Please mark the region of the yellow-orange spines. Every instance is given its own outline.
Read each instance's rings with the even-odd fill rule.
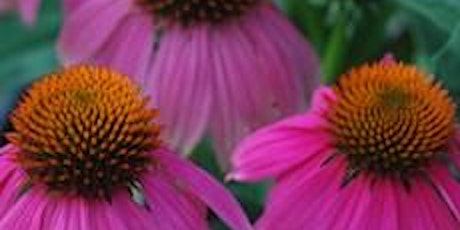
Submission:
[[[181,22],[185,24],[189,24],[195,22],[205,21],[210,22],[220,22],[226,19],[240,16],[244,14],[261,0],[136,0],[144,7],[155,14],[164,16]]]
[[[352,169],[357,171],[368,170],[383,175],[390,174],[404,177],[420,170],[436,155],[444,151],[454,129],[455,117],[455,107],[447,92],[437,83],[423,72],[413,66],[406,65],[389,60],[385,60],[381,62],[357,68],[342,76],[334,89],[338,99],[333,105],[329,118],[332,124],[332,129],[337,138],[338,150],[346,155]]]
[[[77,66],[65,69],[60,72],[44,76],[43,80],[35,83],[23,98],[17,109],[13,113],[11,119],[15,131],[8,136],[9,140],[20,147],[22,151],[18,158],[19,162],[29,175],[32,183],[46,184],[51,190],[79,195],[89,198],[109,198],[113,191],[136,181],[151,165],[152,161],[148,152],[158,147],[160,143],[158,137],[160,129],[153,121],[158,112],[148,109],[146,105],[148,101],[128,78],[109,69],[89,66]]]

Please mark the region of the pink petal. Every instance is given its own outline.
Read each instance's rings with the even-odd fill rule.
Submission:
[[[312,112],[317,113],[323,116],[328,113],[330,106],[331,108],[331,103],[335,103],[337,101],[337,97],[333,91],[333,89],[329,87],[323,86],[319,86],[315,91],[312,98],[311,109]]]
[[[249,15],[244,26],[248,34],[256,41],[255,46],[265,60],[261,64],[261,70],[266,70],[265,74],[271,78],[271,83],[277,99],[277,105],[281,110],[283,114],[292,112],[299,108],[299,102],[302,103],[305,98],[309,98],[312,94],[319,82],[319,78],[318,71],[319,67],[317,57],[301,34],[293,27],[289,21],[284,18],[280,12],[275,9],[271,3],[263,4],[251,15]],[[278,35],[283,33],[283,37]]]
[[[123,0],[118,1],[104,0],[100,0],[96,1],[88,1],[80,6],[66,18],[59,38],[58,49],[63,62],[68,65],[82,62],[87,60],[94,55],[109,38],[111,34],[131,8],[131,1]]]
[[[217,30],[213,31],[213,45],[214,55],[212,59],[215,70],[214,84],[215,106],[221,108],[212,115],[211,131],[215,141],[219,161],[224,168],[228,165],[228,160],[233,149],[240,140],[256,128],[299,110],[305,102],[306,95],[303,88],[306,77],[310,87],[314,88],[318,82],[316,75],[317,67],[316,57],[300,34],[277,12],[275,14],[270,4],[262,4],[258,9],[238,22],[226,24]],[[279,27],[273,26],[270,20],[274,20]],[[305,61],[300,64],[299,59]],[[286,36],[277,36],[282,33]],[[311,95],[312,91],[306,94]]]
[[[215,74],[212,79],[214,100],[213,105],[220,108],[214,111],[211,118],[211,131],[214,138],[219,161],[223,167],[227,167],[230,152],[239,140],[252,129],[259,126],[265,122],[269,121],[274,114],[272,107],[274,103],[267,84],[267,80],[254,64],[258,62],[258,57],[253,48],[253,44],[239,27],[235,25],[230,25],[217,31],[213,35],[213,55],[210,59],[212,60],[213,71]]]
[[[196,230],[207,229],[206,212],[206,206],[195,198],[196,196],[188,191],[186,186],[182,185],[177,179],[159,170],[147,176],[144,182],[146,199],[150,207],[151,218],[155,226],[159,229],[165,230],[198,229]]]
[[[0,229],[23,230],[42,230],[44,226],[43,221],[39,216],[42,216],[46,208],[47,203],[42,201],[41,199],[35,196],[32,196],[21,200],[16,204],[4,215],[0,221]]]
[[[234,154],[233,160],[234,170],[228,175],[229,179],[244,180],[254,181],[269,177],[275,177],[299,164],[307,164],[314,168],[334,153],[333,138],[325,129],[326,125],[326,121],[320,116],[314,113],[306,113],[308,114],[295,116],[284,120],[262,129],[247,137],[237,148]]]
[[[170,175],[176,178],[176,180],[180,181],[196,196],[210,207],[216,215],[220,217],[230,228],[239,230],[250,229],[252,227],[241,209],[241,207],[233,197],[230,192],[226,190],[223,186],[219,184],[209,175],[189,162],[180,159],[171,152],[164,150],[159,150],[154,153],[155,157],[160,161]]]
[[[35,23],[38,11],[40,6],[41,0],[18,0],[19,8],[23,21],[29,25],[33,25]]]
[[[169,145],[177,148],[181,148],[182,152],[189,153],[203,135],[211,108],[212,95],[210,90],[210,78],[214,77],[207,66],[209,65],[209,39],[205,27],[199,27],[192,31],[186,30],[181,27],[174,27],[167,31],[163,36],[161,45],[156,56],[153,68],[148,79],[146,90],[149,94],[153,96],[154,106],[161,110],[159,121],[164,127],[165,138]]]
[[[89,205],[88,209],[92,211],[88,215],[95,215],[95,217],[90,216],[90,222],[94,223],[95,229],[132,230],[128,226],[130,225],[125,222],[130,222],[141,221],[134,219],[127,219],[126,213],[137,211],[136,209],[131,209],[125,206],[125,210],[118,210],[114,208],[111,204],[106,202],[104,203],[97,203],[93,202],[88,204]],[[114,198],[113,202],[118,202]],[[147,230],[145,229],[139,229],[142,230]]]
[[[153,51],[154,35],[154,29],[151,15],[141,12],[132,12],[127,15],[125,20],[122,20],[116,30],[110,35],[110,39],[103,45],[100,51],[94,58],[92,62],[102,65],[109,66],[129,76],[141,86],[145,84],[145,79],[144,79],[151,62],[151,56]]]
[[[85,0],[62,0],[63,11],[64,13],[64,17],[66,17],[76,10],[87,1]]]
[[[136,230],[147,230],[164,229],[160,223],[157,223],[153,220],[158,218],[157,212],[153,211],[156,207],[156,203],[152,203],[151,206],[152,210],[150,210],[143,205],[134,202],[133,198],[123,191],[116,194],[113,196],[111,204],[107,203],[107,213],[114,213],[113,218],[123,219],[123,224],[127,230],[135,229]],[[165,223],[168,219],[164,219]]]
[[[455,162],[453,162],[460,170],[460,125],[457,125],[451,141],[449,147],[448,151],[450,158]]]
[[[26,180],[26,176],[24,172],[20,169],[14,159],[18,153],[19,149],[12,145],[6,145],[0,149],[0,207],[0,216],[4,216],[6,212],[8,212],[10,208],[14,203],[19,195],[20,191]]]
[[[460,183],[456,179],[452,173],[447,169],[445,165],[434,165],[430,170],[430,174],[434,184],[436,188],[444,201],[460,224]]]
[[[129,230],[133,229],[144,230],[148,230],[155,229],[151,220],[148,212],[145,208],[135,205],[126,192],[115,194],[111,203],[104,201],[88,200],[77,197],[71,197],[63,195],[50,194],[43,188],[36,186],[26,192],[10,209],[3,218],[0,219],[0,229],[23,230],[60,230],[64,229],[69,230],[89,230],[96,229]]]
[[[397,64],[397,63],[393,54],[394,53],[386,53],[382,59],[380,61],[381,63],[386,65],[388,66]]]
[[[425,180],[417,177],[412,178],[410,191],[406,190],[401,181],[382,177],[371,179],[374,175],[363,172],[344,187],[341,186],[345,173],[345,158],[340,156],[329,163],[314,170],[304,168],[300,166],[279,178],[269,197],[268,203],[264,213],[257,223],[257,229],[289,229],[293,230],[302,229],[326,229],[343,230],[348,229],[361,230],[374,229],[378,230],[395,229],[419,229],[423,230],[446,229],[458,229],[460,225],[453,212],[432,185]]]
[[[440,229],[460,229],[460,223],[454,217],[443,199],[439,196],[434,187],[430,185],[427,181],[421,179],[417,179],[412,182],[412,188],[410,192],[406,191],[403,186],[399,186],[397,191],[399,207],[399,212],[401,215],[399,223],[400,229],[420,229],[424,230],[433,229],[431,230]]]
[[[396,187],[393,181],[389,180],[384,180],[376,182],[371,182],[372,179],[368,177],[367,178],[360,177],[355,180],[357,181],[350,182],[360,184],[359,188],[364,191],[364,196],[361,200],[357,200],[348,205],[352,206],[356,205],[360,207],[360,218],[354,218],[347,227],[350,229],[379,229],[383,230],[388,229],[399,229],[399,219],[400,211],[398,208],[397,192],[401,192]],[[343,223],[349,222],[344,218],[340,218]],[[342,225],[339,229],[345,229],[346,225]]]
[[[334,161],[313,171],[299,167],[295,172],[290,175],[283,177],[271,193],[269,203],[266,209],[266,213],[261,219],[258,224],[259,229],[277,229],[280,225],[275,220],[280,218],[285,219],[289,229],[309,229],[313,228],[324,229],[361,229],[354,227],[357,223],[362,223],[372,195],[366,184],[366,178],[359,177],[345,187],[341,187],[345,171],[344,159],[341,157]]]

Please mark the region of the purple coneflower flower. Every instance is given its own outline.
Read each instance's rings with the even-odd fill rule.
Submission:
[[[119,70],[132,76],[152,95],[154,104],[161,110],[160,121],[166,128],[165,134],[169,143],[180,148],[185,152],[189,152],[202,137],[206,129],[215,140],[221,162],[225,165],[230,151],[238,140],[253,129],[287,114],[298,111],[317,82],[317,60],[309,45],[288,21],[280,13],[270,1],[258,0],[193,1],[120,0],[115,2],[111,0],[89,0],[76,6],[65,22],[60,36],[59,49],[63,61],[68,64],[91,62],[112,66]]]
[[[226,190],[203,171],[179,158],[164,146],[159,139],[160,128],[154,121],[158,111],[147,108],[147,101],[136,86],[125,76],[104,68],[85,66],[76,66],[47,76],[32,86],[12,115],[13,132],[8,134],[9,144],[0,149],[0,229],[19,230],[82,230],[111,229],[115,230],[186,229],[207,229],[207,206],[233,229],[250,229],[250,225],[234,198]]]
[[[7,10],[18,9],[20,13],[22,20],[26,23],[30,25],[31,25],[35,22],[40,5],[41,1],[42,0],[0,0],[0,12],[3,11]]]
[[[265,212],[255,227],[259,229],[348,229],[359,230],[370,229],[417,230],[460,229],[460,185],[456,179],[459,172],[456,166],[460,166],[460,130],[455,125],[455,106],[445,90],[429,76],[415,67],[398,63],[387,57],[381,62],[356,68],[341,77],[335,86],[317,89],[311,110],[305,114],[292,117],[262,129],[249,137],[237,148],[233,162],[235,167],[229,178],[246,181],[254,181],[266,178],[275,178],[275,184],[270,194]]]

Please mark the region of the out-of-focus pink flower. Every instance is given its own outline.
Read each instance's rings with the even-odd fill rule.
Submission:
[[[396,63],[388,55],[382,62],[357,68],[341,77],[337,85],[318,89],[314,97],[311,110],[305,114],[291,117],[262,129],[245,139],[237,149],[233,159],[234,168],[227,178],[245,181],[255,181],[267,178],[275,178],[275,184],[270,193],[265,211],[256,225],[256,229],[331,229],[338,230],[391,229],[395,230],[412,229],[460,229],[460,185],[450,170],[457,171],[460,164],[460,130],[455,127],[455,105],[441,86],[415,67]]]
[[[11,143],[0,149],[0,229],[19,230],[98,230],[102,229],[125,230],[178,229],[208,229],[207,206],[233,229],[251,229],[250,225],[239,205],[231,195],[208,174],[180,158],[165,147],[158,139],[159,128],[154,121],[157,111],[149,109],[137,86],[130,82],[126,76],[118,74],[108,69],[80,65],[46,76],[32,87],[12,115],[12,121],[15,131],[7,136]]]
[[[0,0],[0,11],[12,10],[17,8],[19,10],[22,20],[29,25],[30,25],[34,24],[37,16],[38,11],[40,6],[41,0]]]
[[[215,140],[221,162],[226,165],[228,156],[237,141],[253,129],[288,114],[294,113],[304,106],[304,102],[318,82],[318,64],[315,54],[305,40],[269,1],[229,1],[212,6],[213,2],[203,1],[178,1],[166,2],[122,0],[115,2],[111,0],[88,0],[78,6],[67,18],[60,36],[59,51],[64,63],[69,64],[89,62],[113,66],[117,69],[134,77],[153,97],[153,103],[161,110],[160,121],[165,126],[165,133],[167,141],[187,153],[193,148],[207,130]]]

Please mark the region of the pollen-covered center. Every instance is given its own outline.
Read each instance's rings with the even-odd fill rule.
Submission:
[[[454,129],[455,108],[447,92],[425,74],[414,67],[395,63],[396,62],[384,62],[358,68],[341,77],[334,89],[338,99],[332,106],[332,112],[329,117],[332,124],[332,129],[336,136],[338,149],[347,156],[351,170],[357,172],[364,170],[370,171],[380,174],[389,174],[403,176],[416,171],[420,171],[433,157],[445,150],[448,140]]]
[[[141,96],[139,89],[124,76],[103,68],[84,66],[77,66],[46,76],[41,81],[34,84],[12,115],[12,123],[15,131],[7,137],[22,149],[22,153],[18,157],[18,161],[28,174],[32,184],[46,184],[49,190],[79,195],[88,198],[102,198],[109,199],[112,192],[116,189],[127,186],[136,181],[154,163],[147,153],[159,146],[159,126],[152,122],[156,114],[156,110],[151,110],[146,107],[147,99]]]
[[[220,22],[226,19],[240,16],[244,14],[261,0],[137,0],[139,4],[140,4],[149,11],[155,14],[179,21],[185,24],[189,24],[195,22],[205,21],[212,22]]]

